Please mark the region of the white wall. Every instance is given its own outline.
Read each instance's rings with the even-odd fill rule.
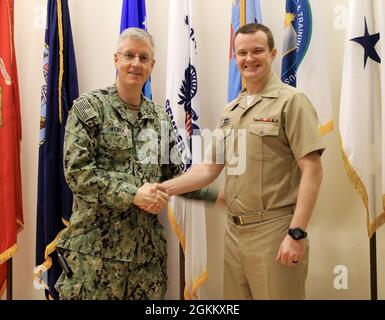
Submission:
[[[366,299],[370,298],[369,283],[369,242],[367,237],[364,211],[359,198],[349,183],[344,171],[338,144],[338,119],[340,87],[345,29],[335,29],[334,20],[342,17],[333,10],[346,7],[348,0],[323,0],[323,13],[328,22],[323,26],[329,37],[327,50],[332,59],[330,69],[334,71],[332,79],[335,125],[334,132],[325,136],[326,150],[323,156],[324,178],[318,203],[312,219],[309,234],[311,243],[309,275],[307,285],[308,299]],[[40,15],[46,11],[46,0],[15,0],[15,36],[19,75],[23,125],[22,168],[25,228],[19,237],[19,250],[14,259],[14,299],[43,299],[42,291],[37,291],[33,285],[32,274],[34,265],[38,142],[40,103],[40,89],[42,82],[42,54],[45,20]],[[69,0],[78,69],[80,92],[109,85],[114,79],[113,55],[120,22],[121,0]],[[213,128],[226,101],[229,33],[231,0],[193,0],[198,45],[201,109],[203,127]],[[147,0],[148,26],[156,41],[156,63],[152,80],[154,101],[164,105],[165,89],[167,41],[168,0]],[[209,280],[202,289],[202,298],[219,300],[222,296],[222,261],[223,255],[224,213],[217,210],[207,210],[208,256]],[[273,30],[279,55],[282,41],[284,0],[261,0],[264,22]],[[169,287],[168,298],[178,298],[179,274],[176,264],[178,257],[178,248],[175,237],[166,225],[170,239],[169,244]],[[383,227],[378,233],[379,298],[385,299],[385,276],[379,271],[385,268],[384,244],[385,232]],[[334,276],[333,271],[336,265],[345,265],[349,272],[348,290],[335,290],[333,286]],[[280,62],[278,58],[274,66],[275,73],[280,73]],[[161,221],[168,222],[163,215]]]

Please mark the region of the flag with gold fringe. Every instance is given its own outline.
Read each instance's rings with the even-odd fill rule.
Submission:
[[[197,46],[196,35],[192,15],[191,0],[170,0],[169,18],[166,95],[166,111],[169,115],[172,122],[177,139],[178,146],[184,160],[184,169],[188,168],[192,159],[191,148],[193,135],[200,134],[199,127],[200,114],[199,109],[199,87],[197,67]],[[205,212],[204,203],[200,201],[193,201],[178,197],[173,197],[169,206],[169,220],[182,246],[185,259],[185,286],[184,295],[185,299],[199,299],[199,287],[207,280],[207,258],[206,235]]]
[[[21,124],[19,92],[14,41],[14,0],[7,0],[5,1],[0,1],[0,201],[1,205],[0,212],[0,299],[5,289],[7,272],[7,260],[11,258],[17,250],[17,234],[23,227],[23,213],[21,181],[20,160]]]
[[[349,19],[345,49],[340,111],[340,128],[342,153],[346,169],[350,180],[360,195],[365,208],[368,232],[369,238],[385,221],[385,133],[385,19],[385,4],[383,0],[350,0],[349,5]]]
[[[60,231],[64,229],[66,224],[69,220],[72,212],[72,194],[64,179],[63,156],[63,147],[65,126],[69,109],[71,108],[74,99],[78,98],[78,82],[68,3],[68,0],[48,0],[47,9],[47,26],[45,36],[45,41],[43,71],[45,83],[42,88],[41,105],[40,134],[38,180],[37,224],[36,237],[36,261],[35,276],[40,279],[42,284],[46,290],[46,297],[57,299],[58,295],[54,286],[62,271],[57,261],[57,255],[55,251],[57,237]]]

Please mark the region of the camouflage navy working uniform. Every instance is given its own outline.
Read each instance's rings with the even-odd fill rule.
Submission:
[[[74,195],[73,212],[68,228],[60,235],[57,247],[64,249],[64,256],[73,272],[71,277],[62,274],[55,286],[61,299],[163,299],[167,285],[167,262],[166,241],[163,234],[163,229],[156,215],[141,210],[132,202],[138,188],[147,182],[154,183],[169,179],[181,173],[180,165],[161,162],[161,155],[168,155],[175,145],[172,126],[168,116],[162,108],[143,96],[137,120],[118,95],[116,85],[102,90],[96,90],[82,96],[76,100],[69,114],[66,127],[64,150],[65,178]],[[205,191],[191,193],[190,197],[211,200],[209,192]],[[169,141],[161,141],[161,131],[169,137]],[[150,133],[150,138],[143,134]]]

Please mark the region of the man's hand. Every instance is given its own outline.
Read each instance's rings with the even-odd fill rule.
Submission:
[[[149,204],[148,204],[140,206],[141,209],[146,211],[150,213],[156,214],[160,212],[161,209],[167,205],[163,206],[162,207],[155,203],[151,203]],[[167,195],[166,190],[162,184],[156,183],[155,182],[152,186],[153,190],[156,191],[162,192],[162,193]]]
[[[169,197],[160,186],[159,184],[151,184],[147,183],[140,187],[137,191],[137,193],[133,199],[133,203],[142,209],[150,213],[157,214],[161,209],[167,205]]]
[[[276,259],[280,263],[287,266],[293,266],[298,263],[303,259],[305,252],[305,239],[298,240],[294,240],[290,235],[286,235],[280,246]]]

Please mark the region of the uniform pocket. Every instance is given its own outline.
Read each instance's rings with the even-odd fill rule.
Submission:
[[[270,144],[274,144],[279,134],[280,127],[279,123],[261,122],[263,123],[252,123],[248,130],[247,142],[247,146],[248,154],[251,159],[258,160],[267,160],[271,159],[273,155],[269,150],[271,149],[266,147]]]
[[[109,132],[110,133],[103,133],[101,136],[100,140],[100,144],[104,146],[109,149],[118,150],[126,150],[130,148],[132,148],[133,144],[131,136],[125,134]]]
[[[55,289],[58,291],[60,299],[63,300],[81,300],[84,298],[81,294],[82,289],[84,281],[77,278],[69,278],[63,273],[62,273],[55,285]]]
[[[251,124],[249,128],[249,132],[258,136],[278,136],[280,127],[278,123],[272,123],[269,122],[265,123],[255,123]]]
[[[100,146],[96,160],[99,168],[109,171],[124,172],[130,170],[130,165],[132,164],[133,152],[133,143],[131,135],[126,133],[105,132],[100,134]]]

